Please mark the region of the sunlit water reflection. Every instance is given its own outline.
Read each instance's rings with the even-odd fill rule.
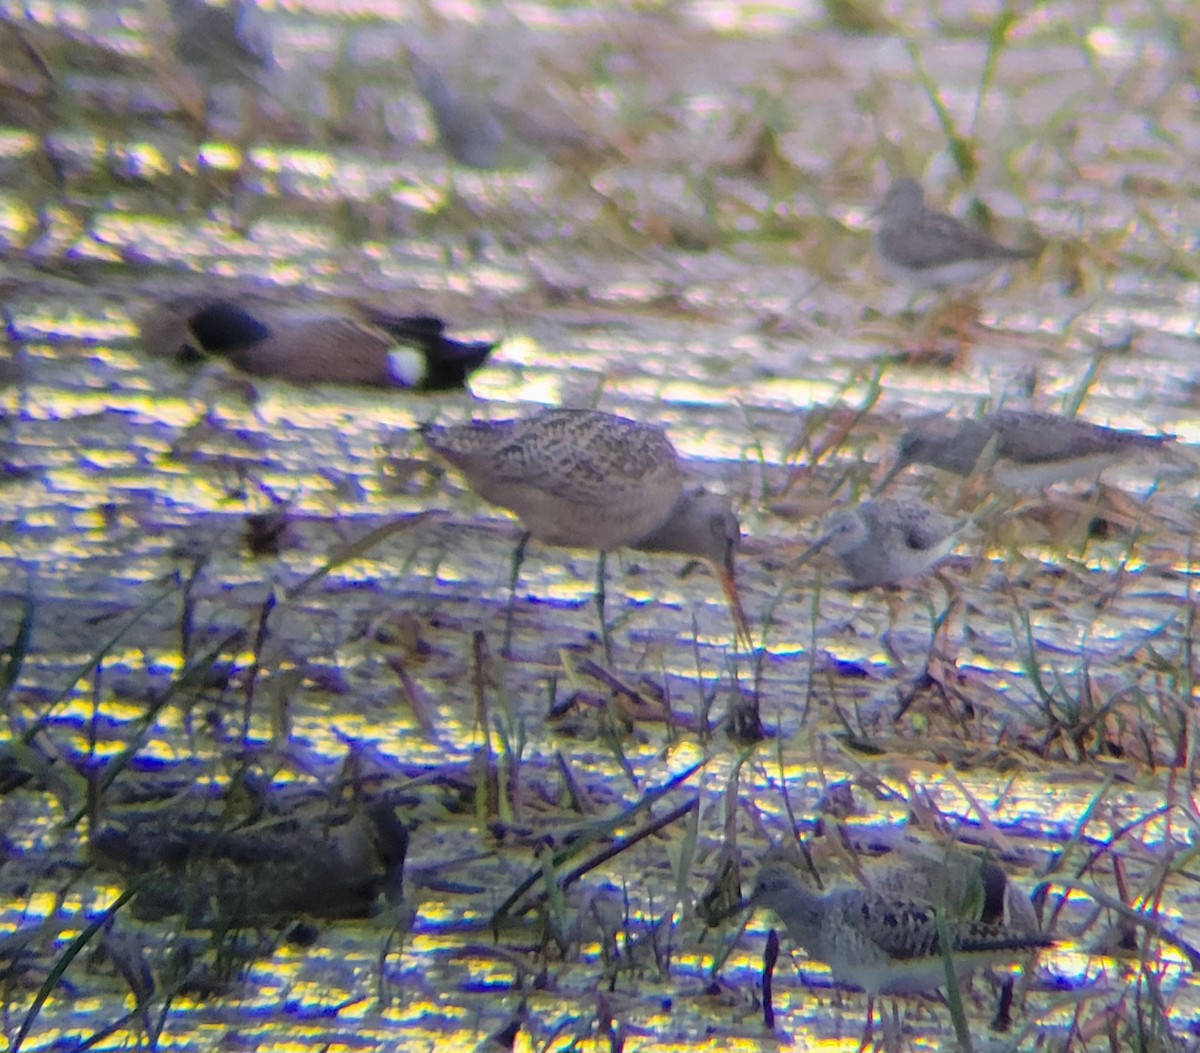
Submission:
[[[973,834],[1002,838],[1027,885],[1061,852],[1104,857],[1088,878],[1109,895],[1154,896],[1159,867],[1192,848],[1194,825],[1174,814],[1137,822],[1183,790],[1191,746],[1195,477],[1139,465],[1110,474],[1119,494],[1056,493],[1052,516],[1003,510],[966,533],[945,573],[896,594],[845,592],[835,562],[791,566],[831,505],[865,493],[908,416],[933,409],[969,415],[985,401],[1081,408],[1093,420],[1200,441],[1195,392],[1195,108],[1165,23],[1173,5],[1122,5],[1131,27],[1091,24],[1087,4],[1037,9],[1015,24],[984,105],[975,108],[992,13],[965,10],[951,26],[918,5],[889,4],[982,160],[979,190],[1006,228],[1046,240],[1042,258],[985,290],[980,332],[961,362],[891,359],[915,338],[900,314],[909,294],[877,282],[869,238],[885,163],[955,188],[950,154],[900,34],[840,35],[819,6],[699,3],[664,12],[445,2],[414,15],[391,4],[262,3],[254,9],[277,52],[259,125],[246,124],[237,88],[220,88],[206,129],[184,118],[186,87],[158,66],[145,31],[161,5],[5,4],[2,8],[52,74],[53,98],[33,61],[4,72],[0,137],[0,241],[4,248],[3,641],[12,641],[29,596],[35,635],[9,709],[18,728],[50,709],[46,733],[75,769],[0,800],[3,831],[33,868],[5,864],[3,934],[43,923],[47,963],[121,890],[90,869],[63,881],[85,853],[61,821],[85,804],[85,767],[118,755],[181,666],[182,585],[190,574],[191,629],[201,645],[249,629],[228,655],[241,678],[199,705],[167,704],[138,758],[159,768],[194,761],[197,786],[224,785],[248,669],[262,663],[250,745],[280,749],[277,780],[331,784],[352,741],[405,771],[468,764],[481,748],[471,653],[477,630],[488,643],[492,733],[523,739],[522,779],[560,789],[560,752],[609,815],[699,759],[707,764],[683,789],[700,797],[691,893],[715,870],[737,746],[690,730],[753,690],[776,736],[739,770],[739,851],[747,864],[797,816],[807,834],[831,783],[854,777],[860,812],[844,820],[851,834],[905,821],[928,800]],[[700,935],[692,905],[674,902],[683,833],[642,845],[585,878],[579,896],[617,888],[633,939],[613,974],[593,933],[534,983],[539,932],[529,920],[494,944],[487,919],[538,862],[528,840],[510,842],[427,787],[411,853],[416,866],[457,859],[455,894],[412,879],[413,933],[380,957],[394,919],[324,926],[314,948],[276,950],[219,999],[173,1001],[159,1048],[456,1048],[474,1044],[526,1001],[530,1023],[519,1048],[562,1048],[611,1012],[634,1049],[772,1048],[755,997],[766,916],[758,914],[711,986],[708,971],[734,929]],[[565,401],[664,422],[694,476],[735,496],[747,535],[738,580],[766,650],[759,661],[740,655],[714,578],[671,557],[628,552],[608,562],[615,669],[635,691],[662,690],[686,730],[641,723],[614,748],[596,717],[549,723],[551,699],[604,693],[578,666],[599,656],[594,555],[532,548],[518,585],[516,663],[498,659],[516,527],[430,463],[414,427],[424,420],[503,416]],[[219,283],[253,282],[312,307],[354,300],[447,316],[457,335],[503,340],[467,396],[428,398],[256,383],[253,398],[217,370],[188,373],[138,347],[138,318],[159,297]],[[512,107],[567,110],[615,150],[586,172],[548,162],[537,143],[501,172],[456,171],[434,145],[435,128],[410,79],[406,48],[434,57]],[[862,1000],[831,1012],[827,972],[798,955],[776,983],[781,1026],[795,1048],[855,1048]],[[1029,1004],[1041,1027],[1066,1029],[1073,1010],[1051,987],[1118,1005],[1133,982],[1112,959],[1085,954],[1096,931],[1044,957]],[[128,1009],[124,982],[97,961],[44,1006],[26,1048],[85,1039]],[[289,504],[295,545],[255,560],[245,545],[245,516]],[[1178,1022],[1198,1009],[1188,969],[1164,947],[1161,986]],[[342,546],[403,515],[413,521],[292,596]],[[1182,926],[1196,886],[1177,863],[1157,907],[1168,928]],[[510,825],[561,832],[584,821],[530,795]],[[913,1048],[944,1048],[951,1028],[941,1008],[907,1014]],[[912,470],[903,487],[967,506],[963,483]],[[1091,920],[1092,900],[1072,892],[1055,931],[1068,938]],[[277,601],[264,654],[249,644],[268,594]],[[10,996],[10,1039],[44,972]],[[432,734],[416,716],[396,658],[434,715]],[[183,932],[140,926],[149,954]],[[1116,834],[1124,872],[1117,881],[1102,847]],[[1087,536],[1097,514],[1114,523],[1107,536]],[[970,1009],[982,1034],[990,1005]]]

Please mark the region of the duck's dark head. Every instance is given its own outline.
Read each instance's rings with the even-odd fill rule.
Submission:
[[[197,357],[201,354],[218,355],[230,355],[257,345],[271,336],[271,331],[267,326],[238,305],[230,301],[219,300],[207,304],[190,317],[188,325],[189,342],[180,349],[180,358]]]

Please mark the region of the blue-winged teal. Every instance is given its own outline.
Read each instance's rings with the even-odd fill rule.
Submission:
[[[293,315],[258,312],[230,299],[214,299],[198,302],[193,299],[162,306],[143,323],[143,342],[149,350],[193,362],[206,356],[224,357],[240,369],[253,375],[277,377],[303,384],[333,383],[437,391],[461,388],[469,375],[483,364],[494,346],[491,342],[460,342],[446,337],[444,323],[430,316],[403,317],[375,311],[363,318]]]

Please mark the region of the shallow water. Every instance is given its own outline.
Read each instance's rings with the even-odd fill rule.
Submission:
[[[205,90],[156,35],[165,5],[6,4],[0,94],[0,236],[6,328],[0,639],[11,641],[31,600],[33,640],[6,708],[17,731],[52,707],[44,738],[80,770],[117,752],[180,666],[185,611],[193,655],[238,629],[230,688],[161,711],[138,757],[167,766],[192,760],[219,786],[228,780],[250,668],[259,669],[251,741],[278,782],[331,785],[352,740],[390,764],[467,766],[480,750],[471,650],[482,631],[493,738],[525,739],[508,838],[435,795],[414,813],[413,865],[477,856],[450,871],[477,891],[444,892],[412,878],[413,932],[380,964],[392,920],[324,925],[315,948],[277,950],[220,998],[170,1003],[159,1048],[449,1048],[479,1041],[527,1003],[518,1049],[605,1045],[607,1016],[632,1049],[775,1048],[755,1001],[766,916],[758,913],[711,985],[708,972],[735,929],[707,933],[676,887],[700,893],[733,826],[745,869],[789,825],[783,797],[810,834],[829,784],[854,779],[857,809],[844,826],[865,840],[927,806],[1013,862],[1025,884],[1099,854],[1085,880],[1181,929],[1197,890],[1187,865],[1192,844],[1195,476],[1160,463],[1112,470],[1100,496],[1078,487],[1005,503],[967,533],[944,572],[896,593],[844,591],[833,561],[791,566],[831,505],[866,494],[910,415],[971,412],[984,402],[1080,410],[1086,418],[1200,443],[1196,390],[1195,30],[1185,3],[1043,4],[1001,33],[985,5],[884,4],[893,29],[863,36],[836,30],[822,5],[693,4],[658,10],[542,5],[260,3],[254,16],[276,53],[254,116],[236,83]],[[738,579],[763,652],[738,655],[716,581],[670,557],[626,553],[608,562],[615,673],[636,690],[665,690],[682,728],[642,721],[614,743],[597,709],[549,723],[551,697],[608,695],[579,663],[602,658],[593,599],[595,554],[532,548],[518,590],[516,662],[498,657],[515,526],[431,463],[414,429],[423,420],[505,415],[565,401],[664,422],[693,475],[734,495],[746,535]],[[428,398],[255,382],[253,398],[214,368],[191,374],[139,346],[137,319],[167,294],[251,284],[276,299],[332,308],[356,300],[446,316],[457,336],[504,340],[467,395]],[[935,355],[905,356],[922,332],[871,258],[872,213],[890,170],[921,174],[936,202],[964,216],[970,207],[918,63],[980,167],[975,188],[1006,242],[1045,244],[1039,260],[990,282],[968,347],[937,335]],[[691,861],[684,820],[583,878],[584,898],[615,901],[631,935],[613,969],[585,925],[563,960],[539,958],[533,921],[493,944],[487,917],[538,862],[532,845],[588,822],[564,806],[560,753],[608,816],[700,760],[705,764],[658,809],[698,798]],[[120,887],[89,869],[69,816],[84,804],[83,778],[68,775],[0,798],[2,829],[21,851],[2,867],[4,934],[42,921],[39,962],[6,1000],[4,1033],[13,1041],[47,967]],[[1073,1014],[1132,1013],[1155,966],[1176,1039],[1187,1049],[1197,990],[1177,952],[1154,943],[1140,964],[1085,954],[1112,919],[1075,892],[1053,930],[1065,943],[1045,956],[1011,1043],[1064,1042]],[[465,86],[542,123],[496,172],[449,164],[403,57],[410,46]],[[85,951],[37,1017],[24,1048],[70,1048],[129,1011],[125,982]],[[864,1000],[832,993],[800,952],[777,980],[780,1031],[794,1048],[855,1048]],[[745,761],[723,732],[698,735],[696,713],[721,717],[738,693],[755,694],[775,735]],[[293,547],[255,559],[244,544],[245,517],[289,501]],[[947,1048],[953,1032],[944,1006],[905,1013],[913,1048]],[[901,486],[948,506],[979,507],[960,482],[910,469]],[[401,517],[398,530],[296,593],[341,547]],[[181,932],[127,921],[154,970]],[[603,154],[555,161],[567,116]],[[277,599],[260,653],[251,645],[268,595]],[[979,91],[990,40],[1001,43],[986,91]],[[983,1044],[991,1005],[967,1007]],[[135,1045],[136,1023],[98,1045]],[[429,707],[425,730],[409,702],[414,691]],[[1086,536],[1097,514],[1109,536]]]

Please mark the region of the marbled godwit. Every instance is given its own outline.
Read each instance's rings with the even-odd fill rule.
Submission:
[[[525,545],[530,537],[550,545],[601,550],[597,598],[606,650],[608,641],[603,609],[604,552],[623,546],[653,552],[674,552],[702,558],[713,567],[725,591],[739,637],[749,642],[749,629],[734,583],[734,556],[741,530],[727,499],[700,489],[686,489],[678,454],[661,428],[607,413],[580,409],[550,409],[527,418],[498,421],[476,421],[456,426],[424,426],[423,435],[432,449],[464,474],[473,489],[488,502],[510,510],[521,520],[525,533],[515,555],[511,579],[513,597]],[[510,643],[513,598],[510,602],[504,640],[506,653]]]

